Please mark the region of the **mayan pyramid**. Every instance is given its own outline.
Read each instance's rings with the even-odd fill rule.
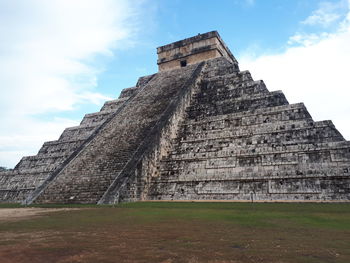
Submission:
[[[213,31],[157,48],[159,73],[139,78],[135,87],[124,89],[118,99],[106,102],[99,112],[85,115],[79,126],[67,128],[58,140],[45,142],[37,155],[24,157],[13,170],[0,173],[0,202],[43,203],[116,203],[124,201],[153,200],[222,200],[257,201],[350,201],[350,142],[346,141],[330,121],[314,121],[303,103],[289,104],[282,91],[269,91],[262,80],[254,81],[249,71],[239,71],[238,63],[217,32]]]

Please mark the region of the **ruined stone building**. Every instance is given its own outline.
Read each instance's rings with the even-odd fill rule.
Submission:
[[[37,155],[23,157],[14,169],[0,173],[0,202],[45,203],[115,203],[123,201],[152,200],[189,200],[294,201],[350,201],[350,142],[346,141],[330,121],[314,121],[303,103],[289,104],[282,91],[269,91],[262,80],[254,81],[249,71],[240,71],[237,61],[216,31],[212,31],[157,48],[159,71],[155,74],[139,78],[135,87],[124,89],[118,99],[106,102],[99,112],[86,114],[79,126],[67,128],[57,140],[44,143]]]

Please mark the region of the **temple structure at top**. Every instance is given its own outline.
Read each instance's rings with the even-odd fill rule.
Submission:
[[[205,60],[212,59],[220,57],[225,57],[229,61],[236,65],[238,65],[237,61],[220,36],[217,31],[213,31],[203,34],[199,34],[196,36],[192,37],[166,45],[157,48],[158,62],[157,60],[159,71],[171,70],[189,65],[195,64]]]

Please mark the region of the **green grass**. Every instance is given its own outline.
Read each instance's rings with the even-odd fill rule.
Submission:
[[[19,208],[24,207],[20,204],[16,203],[0,203],[0,209],[3,208]]]
[[[333,204],[321,203],[197,203],[175,202],[140,202],[122,204],[115,206],[78,205],[37,205],[33,207],[66,208],[83,208],[79,210],[65,210],[17,221],[0,221],[0,235],[9,237],[0,241],[0,254],[3,258],[15,256],[9,252],[1,255],[1,248],[6,248],[5,251],[22,251],[27,255],[36,254],[32,258],[22,261],[18,257],[16,262],[44,262],[49,257],[67,262],[229,262],[234,258],[237,262],[350,262],[350,204],[342,203]],[[9,207],[18,208],[17,205],[0,205],[0,209]],[[31,243],[28,249],[28,239]],[[80,259],[74,259],[78,254]]]
[[[107,205],[102,206],[90,204],[58,205],[53,204],[47,205],[32,205],[29,207],[52,208],[90,208],[89,210],[83,211],[71,212],[71,217],[83,215],[83,220],[76,220],[79,224],[86,219],[89,222],[95,220],[97,224],[101,221],[128,220],[131,216],[135,222],[156,222],[173,219],[186,220],[196,220],[232,223],[247,226],[261,227],[274,225],[274,227],[283,226],[287,220],[289,227],[309,227],[345,230],[350,230],[350,204],[338,203],[339,204],[316,203],[212,203],[160,202],[137,202],[135,203],[126,203],[115,206]],[[17,208],[24,207],[17,204],[1,204],[0,208]],[[113,215],[118,215],[117,218],[107,216],[108,214]],[[34,221],[50,219],[45,217]],[[40,226],[45,228],[45,223]],[[23,224],[29,223],[25,220]]]

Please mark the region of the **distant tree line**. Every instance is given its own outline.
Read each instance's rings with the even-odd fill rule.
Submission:
[[[5,171],[10,170],[8,168],[1,166],[0,167],[0,171]]]

